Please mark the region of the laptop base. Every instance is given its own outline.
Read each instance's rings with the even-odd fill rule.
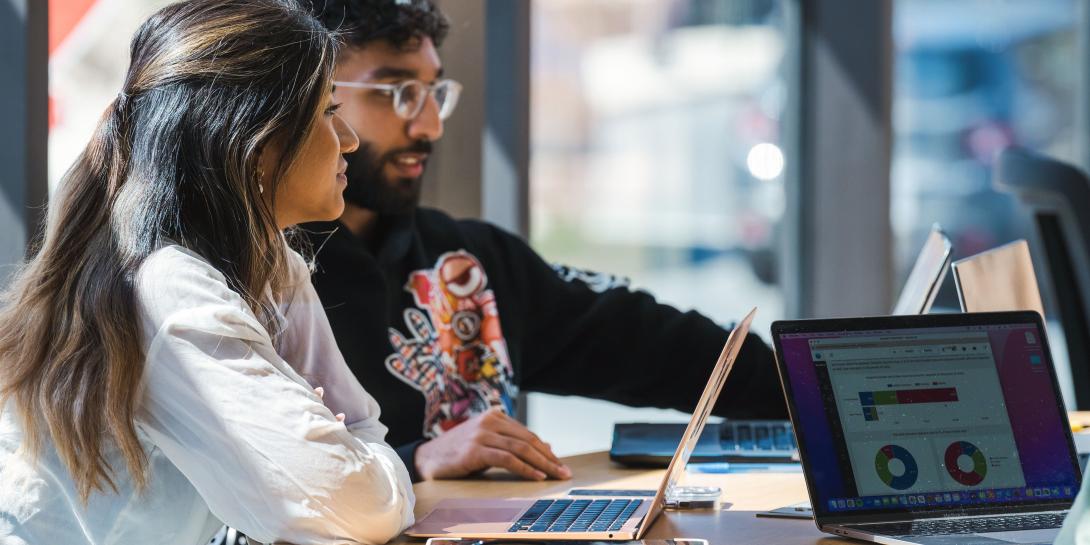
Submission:
[[[650,502],[644,501],[641,506],[628,516],[619,530],[605,531],[571,531],[561,532],[539,531],[510,531],[512,524],[538,500],[532,499],[501,500],[493,499],[449,499],[440,501],[436,507],[405,533],[412,537],[453,537],[478,539],[530,540],[635,540],[640,525],[650,506]]]

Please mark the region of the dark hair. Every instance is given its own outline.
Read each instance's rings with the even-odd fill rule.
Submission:
[[[449,29],[449,22],[431,0],[312,0],[314,12],[327,29],[337,31],[348,45],[362,47],[377,41],[384,41],[399,49],[415,47],[419,40],[425,37],[430,38],[436,48],[440,47]]]
[[[133,421],[145,365],[136,296],[137,271],[146,258],[164,244],[178,243],[207,259],[275,335],[278,324],[264,290],[286,280],[287,252],[273,213],[277,184],[299,153],[331,91],[337,39],[294,0],[191,0],[166,6],[143,23],[131,42],[130,63],[121,92],[104,114],[93,137],[64,178],[50,210],[41,247],[5,291],[0,316],[0,405],[11,397],[25,433],[25,448],[36,456],[47,433],[73,478],[82,501],[105,486],[116,489],[105,455],[109,444],[119,449],[137,486],[145,483],[145,458]],[[279,163],[258,180],[260,152],[271,142],[280,153]]]

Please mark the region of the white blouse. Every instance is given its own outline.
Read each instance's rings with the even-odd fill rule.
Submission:
[[[125,545],[142,544],[203,545],[223,522],[262,542],[284,541],[296,544],[385,543],[413,522],[414,498],[408,473],[396,453],[383,441],[387,430],[379,421],[379,407],[351,373],[338,349],[302,257],[291,251],[291,285],[280,298],[278,308],[285,322],[278,349],[245,301],[228,287],[224,276],[199,256],[177,245],[155,251],[139,269],[137,295],[146,363],[136,429],[148,458],[148,486],[142,495],[136,491],[118,450],[106,451],[119,491],[93,494],[85,507],[80,502],[72,479],[47,440],[37,466],[30,463],[19,452],[23,432],[11,410],[0,411],[0,542],[4,545]],[[319,385],[325,389],[324,400],[312,390]],[[333,415],[344,412],[344,424]]]
[[[1066,518],[1059,534],[1054,542],[1054,545],[1090,545],[1090,473],[1084,474],[1081,488]]]

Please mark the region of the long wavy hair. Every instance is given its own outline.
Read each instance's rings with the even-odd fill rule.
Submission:
[[[73,477],[82,502],[94,491],[118,490],[105,453],[115,445],[139,489],[146,485],[146,458],[137,437],[134,420],[145,362],[135,298],[135,276],[143,260],[164,244],[177,243],[208,259],[272,332],[278,331],[274,310],[264,294],[285,278],[287,255],[273,212],[277,184],[297,156],[331,89],[337,39],[292,0],[191,0],[167,6],[145,21],[131,41],[130,64],[121,92],[103,116],[92,139],[66,175],[51,206],[39,249],[13,278],[0,307],[0,409],[11,400],[25,433],[24,448],[35,460],[48,436]],[[259,157],[271,142],[281,154],[274,171],[261,173]]]

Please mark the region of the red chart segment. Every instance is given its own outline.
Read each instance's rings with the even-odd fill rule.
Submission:
[[[864,418],[867,422],[879,420],[878,406],[891,405],[925,404],[930,403],[953,403],[959,401],[957,389],[952,387],[942,388],[910,389],[898,390],[868,391],[860,391],[858,394]]]
[[[901,390],[871,391],[859,392],[860,403],[865,406],[874,405],[885,405],[931,403],[949,403],[959,401],[956,388],[948,388],[909,389]]]
[[[955,481],[967,486],[974,486],[980,484],[987,474],[987,462],[985,456],[975,445],[966,441],[956,441],[947,447],[944,458],[946,470]],[[973,468],[967,471],[960,469],[959,462],[962,456],[968,457],[972,462]]]

